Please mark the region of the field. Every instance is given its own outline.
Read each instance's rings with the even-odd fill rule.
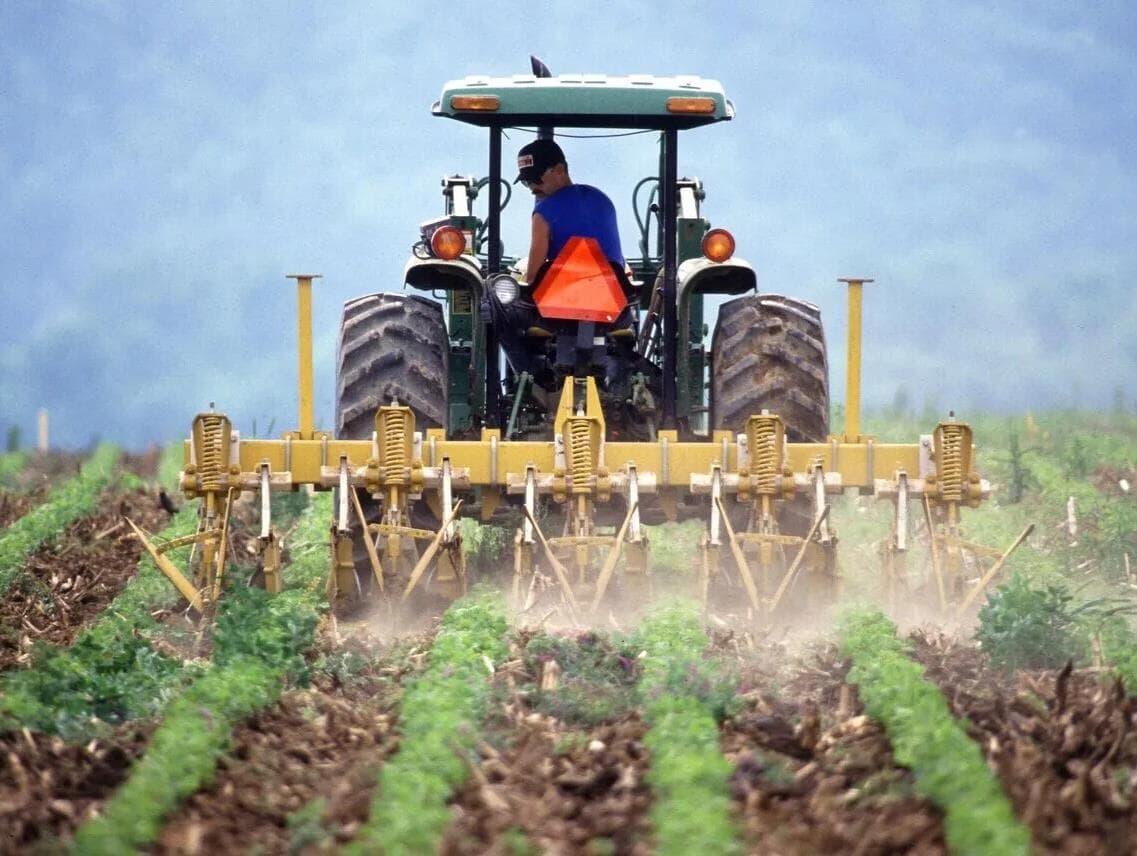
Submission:
[[[232,532],[238,560],[211,629],[190,623],[174,589],[143,555],[123,516],[165,541],[194,530],[195,509],[176,495],[177,452],[126,455],[107,445],[81,455],[9,453],[0,463],[0,853],[418,853],[477,854],[1137,853],[1137,595],[1137,418],[1127,414],[1053,413],[975,420],[981,469],[996,485],[996,498],[964,517],[968,536],[1004,548],[1030,522],[1037,527],[988,594],[960,621],[885,598],[876,543],[887,533],[890,510],[847,495],[835,505],[843,586],[837,607],[766,626],[729,621],[684,598],[662,600],[642,617],[615,615],[597,627],[570,626],[553,616],[512,613],[501,594],[510,557],[494,555],[495,539],[473,530],[467,539],[483,583],[475,592],[415,624],[379,608],[367,616],[335,616],[325,599],[330,494],[288,496],[273,511],[285,537],[285,592],[274,597],[248,585],[257,523],[253,505],[239,509]],[[651,534],[657,576],[682,577],[695,532],[688,527],[661,527]],[[865,425],[882,439],[911,439],[928,425],[905,414],[888,412]]]

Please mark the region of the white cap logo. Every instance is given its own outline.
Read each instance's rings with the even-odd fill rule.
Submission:
[[[522,169],[534,166],[534,160],[532,154],[527,154],[518,156],[518,168]]]

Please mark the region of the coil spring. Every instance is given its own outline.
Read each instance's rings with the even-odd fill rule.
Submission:
[[[384,414],[383,427],[380,448],[384,479],[387,484],[403,484],[404,469],[410,465],[407,459],[407,412],[403,410],[391,410]]]
[[[939,472],[939,478],[942,499],[947,502],[961,502],[963,497],[963,453],[964,431],[960,425],[943,425],[941,433]]]
[[[226,419],[219,415],[203,415],[201,419],[200,426],[201,446],[197,451],[197,465],[200,490],[205,492],[222,490],[222,477],[226,475],[227,448],[229,441],[226,430]]]
[[[593,470],[591,432],[592,420],[585,418],[569,418],[568,423],[568,440],[567,447],[569,471],[573,479],[574,493],[586,492],[590,489]]]
[[[749,438],[751,463],[750,470],[755,486],[755,492],[761,495],[768,495],[775,493],[775,478],[778,474],[780,462],[777,458],[777,439],[776,424],[773,419],[755,419],[753,425],[753,432]]]

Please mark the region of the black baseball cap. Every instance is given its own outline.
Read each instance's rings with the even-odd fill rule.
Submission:
[[[522,181],[538,181],[547,169],[560,163],[565,163],[565,156],[559,145],[553,139],[538,139],[521,148],[518,154],[517,161],[519,173],[514,183]]]

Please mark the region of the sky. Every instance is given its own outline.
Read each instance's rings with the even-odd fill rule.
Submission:
[[[866,276],[862,407],[870,411],[900,400],[932,414],[1137,406],[1137,5],[1126,1],[1077,3],[753,2],[491,3],[482,8],[438,3],[118,2],[107,0],[2,0],[0,12],[0,431],[16,425],[30,443],[40,408],[50,412],[53,445],[78,449],[100,437],[135,449],[186,434],[193,415],[215,403],[247,436],[297,427],[295,290],[289,272],[319,272],[314,294],[317,425],[332,427],[335,342],[342,304],[356,295],[403,288],[403,268],[420,223],[442,214],[441,176],[487,174],[485,132],[429,115],[445,81],[471,74],[525,74],[531,52],[557,72],[693,74],[721,80],[738,113],[733,121],[689,132],[680,139],[679,172],[704,181],[706,218],[732,231],[763,292],[795,295],[820,305],[825,320],[833,399],[844,398],[846,303],[839,276]],[[617,203],[625,247],[636,246],[630,193],[656,156],[650,139],[563,141],[574,179],[603,187]],[[530,200],[519,194],[504,213],[506,253],[525,254]],[[516,133],[505,142],[506,163],[529,137]]]

